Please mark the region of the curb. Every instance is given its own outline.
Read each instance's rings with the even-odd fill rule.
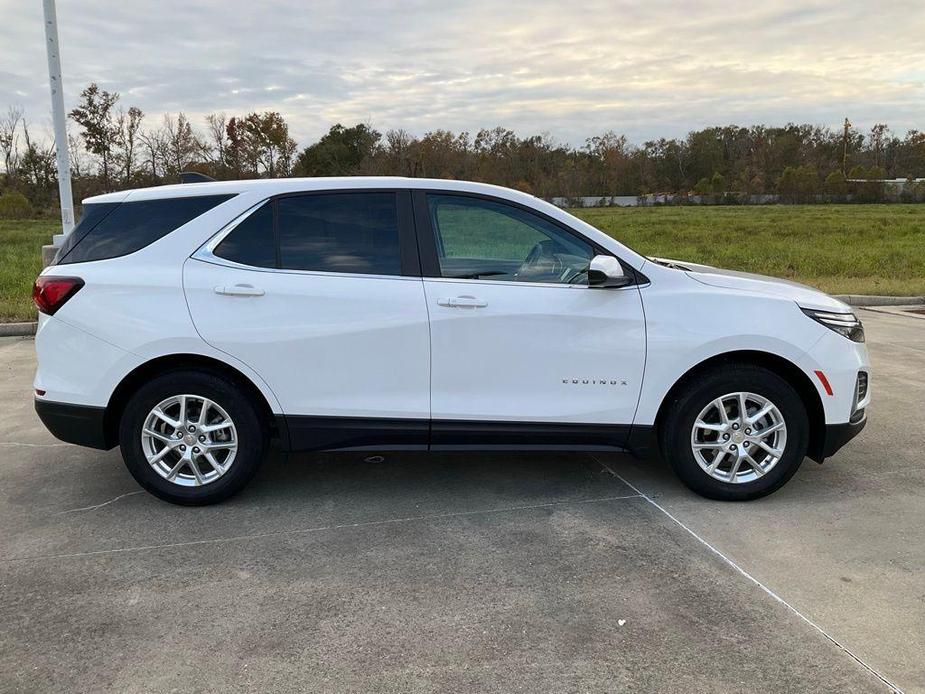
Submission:
[[[30,336],[35,335],[37,327],[37,322],[22,322],[18,323],[0,323],[0,337],[19,336]]]
[[[887,296],[865,295],[835,295],[836,298],[852,306],[864,307],[865,306],[895,306],[918,305],[925,304],[925,297],[921,296]]]

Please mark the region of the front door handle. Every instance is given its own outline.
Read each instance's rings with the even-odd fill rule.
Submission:
[[[439,299],[437,300],[438,305],[446,307],[473,308],[482,308],[487,306],[487,302],[472,296],[466,295],[458,297]]]
[[[248,284],[237,284],[230,286],[218,286],[214,288],[216,294],[232,296],[262,296],[265,294],[264,290]]]

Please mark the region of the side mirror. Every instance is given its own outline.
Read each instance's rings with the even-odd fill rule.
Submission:
[[[619,261],[615,257],[604,255],[597,255],[591,261],[588,272],[588,282],[590,287],[606,288],[623,287],[632,283],[632,278],[626,275]]]

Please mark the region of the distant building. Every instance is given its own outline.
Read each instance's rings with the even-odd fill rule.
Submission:
[[[899,187],[903,187],[911,181],[915,184],[925,182],[925,178],[894,178],[892,179],[846,179],[846,182],[851,183],[879,183]]]

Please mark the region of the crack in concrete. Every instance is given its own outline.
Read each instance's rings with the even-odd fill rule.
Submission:
[[[170,543],[134,546],[81,552],[6,558],[0,558],[0,563],[9,563],[42,560],[64,559],[178,548],[203,545],[253,540],[271,537],[296,535],[338,530],[362,528],[396,524],[457,518],[461,517],[513,512],[574,505],[591,504],[640,498],[642,494],[637,494],[570,500],[519,506],[494,508],[436,514],[428,514],[381,520],[336,524],[289,530]]]
[[[58,513],[55,515],[60,515],[70,513],[95,510],[111,504],[121,499],[131,496],[144,493],[144,489],[122,494],[102,503],[90,506],[65,510]]]

